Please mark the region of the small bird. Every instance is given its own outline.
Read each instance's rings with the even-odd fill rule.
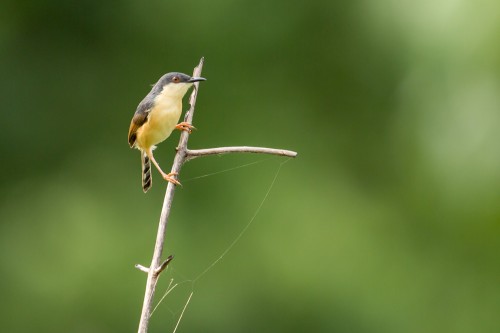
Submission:
[[[191,132],[194,128],[191,124],[184,122],[177,124],[182,112],[182,99],[190,87],[196,82],[207,80],[201,77],[194,77],[181,73],[174,72],[163,75],[153,87],[149,93],[139,104],[133,117],[129,128],[128,137],[128,142],[131,148],[135,148],[139,149],[141,153],[142,171],[142,187],[144,192],[148,191],[152,184],[151,175],[151,166],[150,161],[152,161],[164,179],[176,185],[181,185],[174,177],[176,173],[166,173],[162,171],[159,165],[154,158],[153,151],[156,147],[156,145],[168,138],[173,130],[177,129]]]

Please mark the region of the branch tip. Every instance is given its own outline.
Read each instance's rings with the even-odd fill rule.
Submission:
[[[135,267],[136,268],[143,272],[148,273],[149,273],[149,268],[146,267],[139,264],[136,264]]]
[[[172,255],[171,255],[155,270],[154,274],[157,276],[164,270],[165,270],[169,263],[173,260],[174,256]]]

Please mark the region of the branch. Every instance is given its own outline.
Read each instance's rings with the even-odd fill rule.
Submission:
[[[152,309],[154,295],[157,281],[162,270],[160,264],[165,238],[167,225],[175,190],[175,185],[170,182],[168,182],[161,213],[160,218],[155,246],[153,255],[152,262],[149,268],[144,299],[138,331],[140,333],[146,333],[148,329],[150,316]],[[186,157],[187,144],[189,135],[188,131],[182,131],[176,155],[175,156],[171,173],[175,172],[179,173]],[[195,82],[193,91],[190,98],[190,108],[186,113],[184,121],[191,124],[192,122],[197,95],[199,82]],[[194,70],[193,76],[200,76],[204,61],[202,57],[199,64]]]
[[[175,185],[168,181],[160,218],[155,246],[151,265],[147,268],[141,265],[135,265],[138,269],[148,274],[144,299],[138,331],[140,333],[147,333],[150,318],[152,310],[153,301],[156,285],[161,272],[165,269],[173,257],[169,256],[161,265],[161,258],[165,240],[167,224],[171,209],[175,190]],[[277,149],[257,147],[226,147],[207,149],[193,150],[189,150],[187,146],[189,135],[189,131],[182,131],[171,171],[179,174],[184,163],[189,160],[199,157],[217,154],[236,153],[261,153],[294,157],[298,154],[292,151]],[[193,91],[189,99],[190,107],[184,118],[184,122],[191,124],[193,119],[197,95],[199,87],[199,82],[195,82]],[[193,76],[200,76],[205,58],[201,58],[200,62],[193,72]]]
[[[255,153],[277,155],[282,156],[293,157],[297,157],[297,152],[292,151],[288,150],[268,148],[261,147],[239,146],[235,147],[223,147],[206,149],[192,150],[187,149],[186,153],[187,153],[186,161],[199,157],[211,155],[217,155],[231,153]]]

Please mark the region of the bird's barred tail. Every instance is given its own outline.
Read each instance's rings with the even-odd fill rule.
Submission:
[[[142,153],[142,159],[141,157],[142,167],[142,186],[144,193],[146,193],[152,185],[151,172],[151,165],[149,157],[144,153]]]

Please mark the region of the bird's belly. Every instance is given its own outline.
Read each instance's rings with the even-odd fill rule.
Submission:
[[[163,107],[159,106],[150,111],[147,122],[139,129],[137,137],[138,145],[143,148],[148,148],[161,142],[168,138],[175,127],[180,117],[182,106]]]

